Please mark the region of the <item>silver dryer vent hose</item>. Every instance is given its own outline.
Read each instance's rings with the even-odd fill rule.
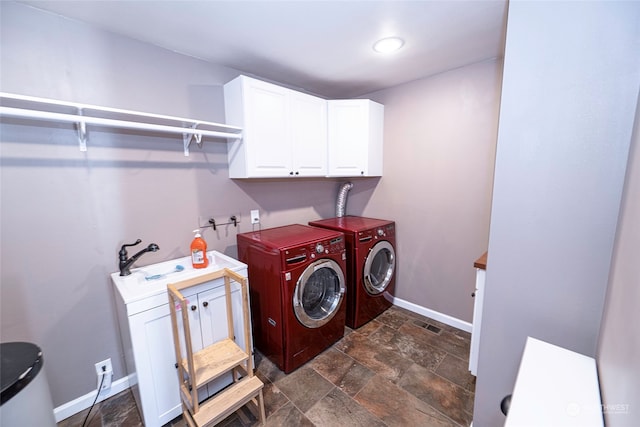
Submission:
[[[342,185],[339,190],[337,199],[336,208],[336,217],[341,217],[345,216],[346,210],[347,197],[347,193],[353,188],[353,184],[351,182],[347,182]]]

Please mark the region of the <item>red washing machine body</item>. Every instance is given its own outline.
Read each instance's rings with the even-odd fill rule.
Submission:
[[[291,225],[237,235],[239,259],[248,266],[254,346],[286,373],[293,371],[342,338],[345,330],[346,306],[344,299],[346,290],[346,255],[344,233],[302,225]]]
[[[347,252],[347,313],[346,324],[351,328],[358,328],[376,317],[392,305],[393,297],[395,293],[395,274],[396,262],[395,249],[396,245],[395,222],[371,218],[352,216],[340,217],[310,222],[310,225],[344,232],[345,236]]]

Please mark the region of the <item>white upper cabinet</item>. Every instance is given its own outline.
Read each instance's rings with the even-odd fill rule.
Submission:
[[[226,123],[243,127],[243,139],[228,142],[229,178],[248,178],[306,176],[318,177],[327,175],[327,101],[323,99],[244,76],[240,76],[224,86]]]
[[[328,100],[328,177],[381,176],[383,165],[383,134],[384,106],[375,102],[364,99],[354,99],[350,100]]]
[[[243,128],[243,140],[231,140],[228,144],[229,177],[234,178],[330,177],[382,176],[384,106],[366,99],[337,100],[327,100],[245,76],[239,76],[224,86],[226,124]]]

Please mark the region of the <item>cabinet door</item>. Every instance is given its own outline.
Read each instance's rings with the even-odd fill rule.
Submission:
[[[352,100],[328,100],[328,142],[329,176],[380,176],[382,172],[384,106],[366,99],[356,99]]]
[[[159,427],[169,422],[181,413],[181,404],[178,391],[179,387],[175,365],[175,355],[169,306],[166,304],[150,310],[145,311],[130,317],[130,326],[136,370],[137,387],[144,419],[144,424],[151,427],[155,426]],[[200,322],[194,318],[190,318],[192,345],[202,348],[202,342],[200,328]],[[180,329],[183,323],[179,319]]]
[[[329,139],[329,175],[334,176],[361,176],[365,175],[367,152],[367,116],[366,105],[359,100],[346,100],[342,101],[330,101],[328,109],[329,119],[328,135]]]
[[[476,269],[476,287],[474,293],[474,305],[472,329],[470,349],[469,365],[469,369],[472,375],[477,375],[477,370],[479,350],[480,335],[482,315],[485,283],[486,271],[482,269]]]
[[[185,295],[187,302],[189,319],[190,335],[193,353],[203,349],[207,345],[202,338],[202,317],[203,313],[199,304],[198,299],[196,294],[189,296]],[[187,354],[185,344],[183,340],[183,326],[181,310],[178,305],[177,310],[177,319],[179,334],[181,340],[180,343],[181,353],[184,358]],[[198,394],[201,401],[208,397],[207,390],[207,386],[205,385],[198,389]],[[174,338],[172,334],[170,338]]]
[[[290,91],[290,119],[293,166],[294,176],[326,176],[327,172],[327,101],[317,97],[302,93]]]
[[[228,328],[225,289],[223,285],[214,289],[198,294],[198,301],[201,311],[201,325],[202,339],[205,346],[227,338],[228,334]],[[232,282],[232,305],[233,323],[235,335],[234,340],[239,346],[245,350],[244,320],[243,318],[242,300],[239,283]],[[209,383],[209,395],[217,392],[232,382],[232,377],[230,373],[210,383]]]
[[[244,87],[244,105],[245,111],[244,134],[245,154],[248,167],[247,175],[255,177],[287,177],[292,170],[292,156],[287,116],[288,110],[287,89],[253,79],[246,79]]]

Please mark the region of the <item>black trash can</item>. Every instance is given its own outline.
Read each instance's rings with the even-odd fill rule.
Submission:
[[[43,371],[43,355],[41,349],[35,344],[23,342],[0,343],[0,355],[1,359],[0,374],[1,389],[0,426],[5,427],[56,427],[53,405],[47,381]]]

